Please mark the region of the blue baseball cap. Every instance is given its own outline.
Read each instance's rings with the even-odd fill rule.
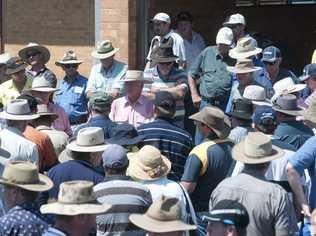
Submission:
[[[299,80],[302,82],[308,79],[313,76],[316,76],[316,65],[314,62],[313,64],[309,64],[304,67],[303,71],[303,75],[299,77]]]
[[[121,146],[116,144],[109,144],[105,151],[103,152],[102,157],[103,162],[103,166],[106,167],[113,169],[119,168],[123,168],[128,166],[129,162],[125,149]]]
[[[270,47],[267,47],[263,50],[262,55],[262,62],[274,62],[279,58],[281,58],[281,53],[280,49],[276,48],[278,47],[272,46],[268,46]]]
[[[270,106],[257,106],[254,113],[253,118],[253,123],[257,125],[259,125],[263,124],[265,120],[270,120],[274,122],[276,122],[276,111]]]

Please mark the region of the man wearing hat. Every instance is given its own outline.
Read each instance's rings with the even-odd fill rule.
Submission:
[[[42,236],[61,236],[72,235],[70,236],[79,235],[88,235],[95,230],[95,215],[106,212],[112,206],[105,204],[101,204],[96,201],[96,197],[93,193],[93,182],[87,181],[69,181],[61,184],[57,202],[49,203],[41,206],[40,211],[44,214],[52,214],[56,215],[56,221],[53,227],[48,228]]]
[[[255,235],[259,236],[270,235],[293,235],[297,230],[296,221],[292,220],[295,216],[294,208],[285,190],[277,184],[266,181],[265,174],[271,161],[282,157],[284,153],[281,149],[273,145],[270,138],[262,133],[258,132],[250,132],[245,140],[234,146],[232,153],[234,159],[246,164],[241,174],[224,180],[216,187],[211,196],[210,201],[210,210],[222,200],[229,200],[236,201],[245,206],[249,215],[249,223],[247,227],[247,235]]]
[[[105,40],[98,43],[95,49],[92,53],[92,57],[101,61],[92,67],[88,81],[86,92],[87,96],[91,96],[95,92],[99,91],[111,94],[115,99],[122,91],[122,84],[117,82],[117,80],[124,78],[125,74],[127,70],[127,65],[121,62],[114,59],[115,55],[120,49],[118,48],[114,48],[110,40]]]
[[[25,69],[27,66],[27,64],[23,62],[21,58],[17,57],[11,57],[7,62],[6,74],[9,78],[9,80],[5,82],[0,85],[0,105],[5,106],[11,101],[15,99],[21,94],[24,89],[30,89],[32,85],[32,81],[31,79],[26,77],[25,73]]]
[[[182,68],[186,68],[186,59],[184,43],[183,38],[179,34],[175,32],[170,28],[171,20],[169,15],[165,13],[161,12],[156,14],[151,21],[152,21],[153,25],[153,30],[155,35],[151,41],[147,58],[148,61],[146,65],[146,68],[152,67],[156,65],[156,62],[152,60],[152,56],[155,50],[161,46],[167,46],[172,48],[173,54],[177,56],[177,61]]]
[[[228,200],[222,200],[215,205],[211,210],[210,208],[209,214],[204,215],[202,218],[204,221],[208,223],[207,230],[208,236],[241,236],[246,235],[246,228],[249,223],[249,216],[247,211],[245,207],[241,204],[236,201]]]
[[[309,64],[305,66],[303,71],[303,75],[299,77],[299,81],[302,82],[306,83],[307,86],[302,92],[299,99],[298,104],[303,107],[308,107],[308,106],[313,98],[315,97],[316,85],[316,64]]]
[[[310,137],[314,136],[312,129],[307,126],[301,121],[297,120],[296,117],[299,116],[302,109],[297,106],[297,99],[295,95],[291,94],[288,94],[279,96],[273,106],[273,108],[276,112],[278,125],[274,133],[276,138],[289,144],[293,145],[296,149],[296,150],[300,148]]]
[[[87,117],[87,98],[86,96],[87,78],[78,73],[78,68],[82,61],[77,59],[76,55],[73,50],[68,50],[60,61],[55,62],[56,66],[60,66],[63,70],[65,72],[65,76],[62,81],[58,85],[58,92],[55,93],[55,103],[63,108],[69,117],[70,124],[73,125],[79,124],[85,122]]]
[[[10,55],[7,53],[2,53],[4,54],[0,54],[0,84],[1,84],[6,81],[8,80],[8,76],[6,74],[6,67],[7,69],[6,64],[9,59],[10,59]]]
[[[128,123],[136,127],[142,124],[150,121],[153,117],[153,105],[151,100],[147,97],[142,94],[144,83],[151,83],[151,81],[144,79],[144,75],[143,71],[133,70],[128,70],[124,79],[118,81],[124,84],[125,92],[125,96],[118,98],[114,100],[111,107],[111,111],[109,116],[112,121],[119,123]]]
[[[143,214],[148,209],[152,202],[152,198],[149,190],[146,186],[134,181],[128,176],[126,176],[126,172],[129,162],[125,149],[121,146],[116,144],[110,144],[102,155],[103,165],[105,173],[105,177],[104,182],[97,184],[94,188],[94,193],[100,203],[112,205],[111,209],[104,214],[97,216],[96,223],[97,221],[97,235],[120,235],[124,234],[129,235],[144,235],[143,230],[133,225],[129,219],[130,214],[136,213],[137,214]]]
[[[48,190],[53,187],[53,182],[46,176],[38,173],[37,166],[28,162],[13,162],[6,165],[0,179],[0,183],[2,188],[4,198],[3,199],[8,210],[6,214],[0,218],[0,235],[5,236],[32,235],[42,235],[44,231],[48,228],[48,226],[44,218],[40,213],[37,205],[35,202],[39,192]]]
[[[26,72],[27,77],[32,78],[39,76],[43,76],[49,83],[52,87],[56,87],[57,83],[57,79],[54,73],[45,66],[45,64],[49,61],[50,57],[50,53],[48,49],[46,47],[33,42],[31,42],[23,48],[18,52],[18,54],[23,60],[24,61],[31,66],[31,69]]]
[[[152,204],[147,211],[143,214],[131,214],[129,218],[132,223],[138,227],[142,228],[146,231],[148,236],[179,236],[183,235],[187,231],[194,230],[198,227],[186,223],[182,220],[181,207],[181,203],[178,198],[168,197],[163,195],[156,199]]]
[[[181,179],[183,172],[186,159],[193,146],[193,143],[191,135],[183,129],[177,126],[173,122],[173,117],[175,113],[176,109],[176,101],[173,95],[166,91],[161,91],[156,94],[154,105],[155,121],[142,125],[138,127],[138,134],[144,136],[143,144],[154,146],[160,150],[163,155],[164,155],[171,161],[172,165],[171,173],[168,177],[173,180],[177,181]]]
[[[76,127],[74,131],[74,136],[77,136],[79,131],[80,130],[87,127],[99,127],[103,129],[105,137],[105,139],[109,138],[112,136],[112,132],[113,128],[117,125],[116,123],[110,120],[109,115],[111,110],[111,106],[113,99],[113,97],[108,94],[98,91],[100,92],[93,93],[89,98],[88,107],[89,117],[87,122]]]
[[[190,194],[194,208],[198,212],[207,211],[209,198],[213,190],[217,185],[221,181],[228,176],[233,169],[234,164],[231,155],[231,151],[233,144],[228,138],[230,130],[230,126],[226,123],[227,118],[219,108],[212,106],[207,106],[189,118],[194,120],[204,140],[204,142],[194,148],[190,153],[186,161],[184,172],[180,183],[187,189]]]

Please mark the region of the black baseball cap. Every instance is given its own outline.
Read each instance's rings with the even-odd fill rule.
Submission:
[[[174,96],[169,92],[165,91],[159,91],[156,95],[154,102],[155,107],[162,113],[169,116],[173,116],[175,114],[176,108],[176,100]]]
[[[236,201],[230,200],[223,200],[219,202],[211,209],[209,214],[205,215],[202,217],[203,221],[208,222],[220,222],[226,225],[233,225],[240,228],[246,228],[249,223],[249,216],[246,209],[243,205]]]

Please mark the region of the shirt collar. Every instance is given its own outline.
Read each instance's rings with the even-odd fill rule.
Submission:
[[[140,97],[138,99],[135,103],[142,105],[145,103],[145,97],[142,95],[140,95]],[[127,97],[126,95],[125,97],[125,105],[124,103],[125,107],[126,107],[126,106],[131,104],[131,103]]]

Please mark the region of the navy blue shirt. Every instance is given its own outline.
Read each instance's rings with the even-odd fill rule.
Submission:
[[[154,146],[160,150],[162,154],[166,156],[172,163],[172,173],[169,177],[174,180],[179,180],[183,173],[184,167],[187,157],[193,146],[192,139],[191,135],[188,132],[172,123],[172,120],[164,118],[156,118],[153,122],[142,125],[138,127],[138,135],[144,135],[144,141],[145,145],[150,145]]]
[[[294,121],[296,120],[292,121],[291,121],[280,123],[274,133],[275,138],[292,145],[296,148],[296,150],[300,148],[305,142],[308,139],[314,135],[313,131],[309,127],[305,125],[300,121]]]

